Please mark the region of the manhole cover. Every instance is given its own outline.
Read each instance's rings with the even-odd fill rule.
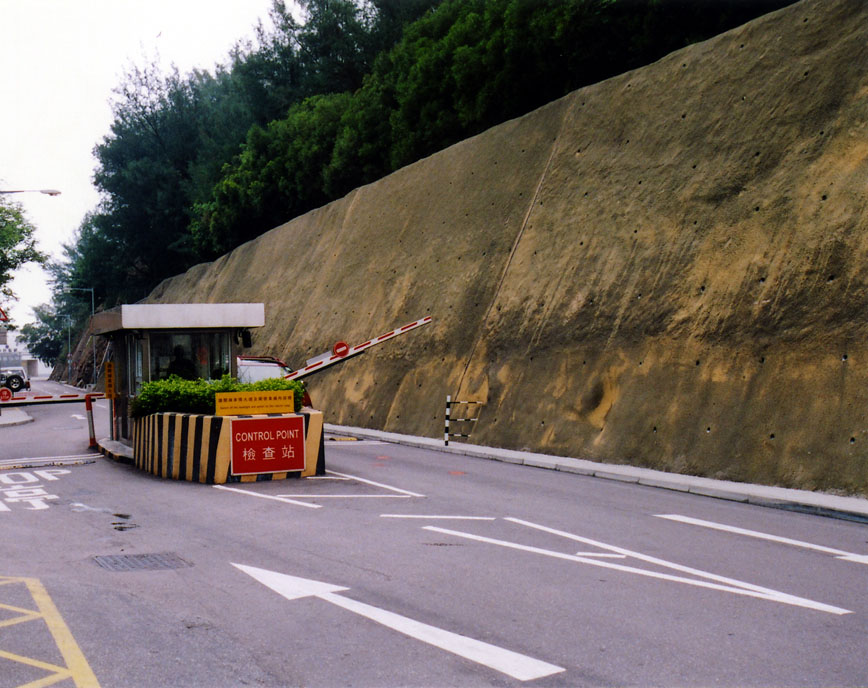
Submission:
[[[103,568],[112,571],[118,571],[167,570],[189,567],[193,565],[173,553],[154,553],[152,554],[116,555],[94,556],[93,561]]]

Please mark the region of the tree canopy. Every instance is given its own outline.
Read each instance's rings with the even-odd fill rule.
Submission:
[[[581,87],[649,63],[678,48],[712,36],[791,2],[787,0],[717,0],[714,4],[669,0],[303,0],[304,17],[294,18],[283,0],[273,0],[268,27],[260,24],[252,41],[235,45],[225,64],[185,74],[148,65],[131,68],[115,91],[111,130],[94,149],[98,164],[94,179],[102,202],[85,218],[56,275],[59,313],[69,306],[67,287],[93,286],[98,302],[108,306],[141,299],[162,280],[223,253],[277,225],[471,135],[529,111]]]
[[[9,285],[13,277],[14,271],[28,263],[41,263],[45,262],[45,256],[37,249],[34,234],[34,227],[25,216],[19,204],[10,200],[4,195],[0,195],[0,294],[6,298],[13,298],[14,294]]]
[[[49,306],[44,305],[35,307],[36,321],[32,323],[25,323],[20,330],[21,337],[27,345],[28,351],[49,367],[53,367],[60,356],[63,345],[62,337],[57,336],[67,328],[67,323]]]

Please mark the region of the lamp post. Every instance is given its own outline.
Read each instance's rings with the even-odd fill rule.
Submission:
[[[67,322],[68,334],[67,359],[66,363],[67,373],[67,384],[70,384],[71,378],[70,370],[72,357],[71,354],[71,317],[67,315],[66,318]]]
[[[53,189],[24,189],[20,190],[0,190],[0,194],[28,193],[39,193],[52,196],[56,196],[61,194],[61,191]]]
[[[92,322],[95,311],[94,288],[84,288],[66,287],[67,291],[75,290],[82,291],[89,291],[91,295],[91,329],[93,326]],[[94,386],[96,383],[96,360],[95,341],[92,341],[93,362],[92,381]],[[93,335],[90,336],[93,340]]]

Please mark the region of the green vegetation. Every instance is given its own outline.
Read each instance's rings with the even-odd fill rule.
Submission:
[[[131,416],[136,418],[155,413],[169,412],[214,415],[216,408],[216,393],[263,391],[294,391],[294,411],[299,411],[302,407],[305,388],[303,382],[278,378],[262,380],[254,383],[241,383],[227,375],[218,380],[208,381],[200,379],[194,380],[186,380],[176,376],[172,376],[165,380],[154,381],[143,384],[139,395],[133,399],[130,410]]]
[[[216,257],[282,223],[491,126],[523,114],[583,86],[647,64],[678,48],[714,35],[788,4],[793,0],[717,0],[710,4],[677,0],[304,0],[304,17],[296,20],[281,0],[274,0],[268,28],[259,25],[254,43],[235,45],[226,64],[184,75],[175,70],[163,75],[154,65],[131,69],[116,90],[112,128],[94,150],[98,163],[94,181],[102,194],[102,203],[85,218],[62,263],[56,265],[53,314],[83,323],[87,293],[67,291],[69,287],[94,287],[98,303],[107,307],[143,299],[161,280]]]
[[[43,305],[33,308],[38,320],[34,323],[28,323],[23,325],[20,330],[21,337],[26,344],[28,351],[49,367],[53,367],[59,358],[64,343],[58,334],[66,331],[67,324],[64,319],[56,314],[50,306]]]
[[[14,270],[30,262],[42,263],[46,260],[42,253],[37,250],[33,236],[34,228],[25,216],[19,204],[8,200],[4,195],[0,195],[0,294],[7,298],[13,298],[14,294],[9,287],[9,283],[12,279]]]

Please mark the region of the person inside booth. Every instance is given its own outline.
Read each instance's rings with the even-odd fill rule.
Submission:
[[[168,365],[167,372],[168,376],[176,375],[184,379],[192,380],[197,378],[198,376],[194,362],[187,357],[185,349],[182,345],[176,345],[173,350],[173,358]]]

